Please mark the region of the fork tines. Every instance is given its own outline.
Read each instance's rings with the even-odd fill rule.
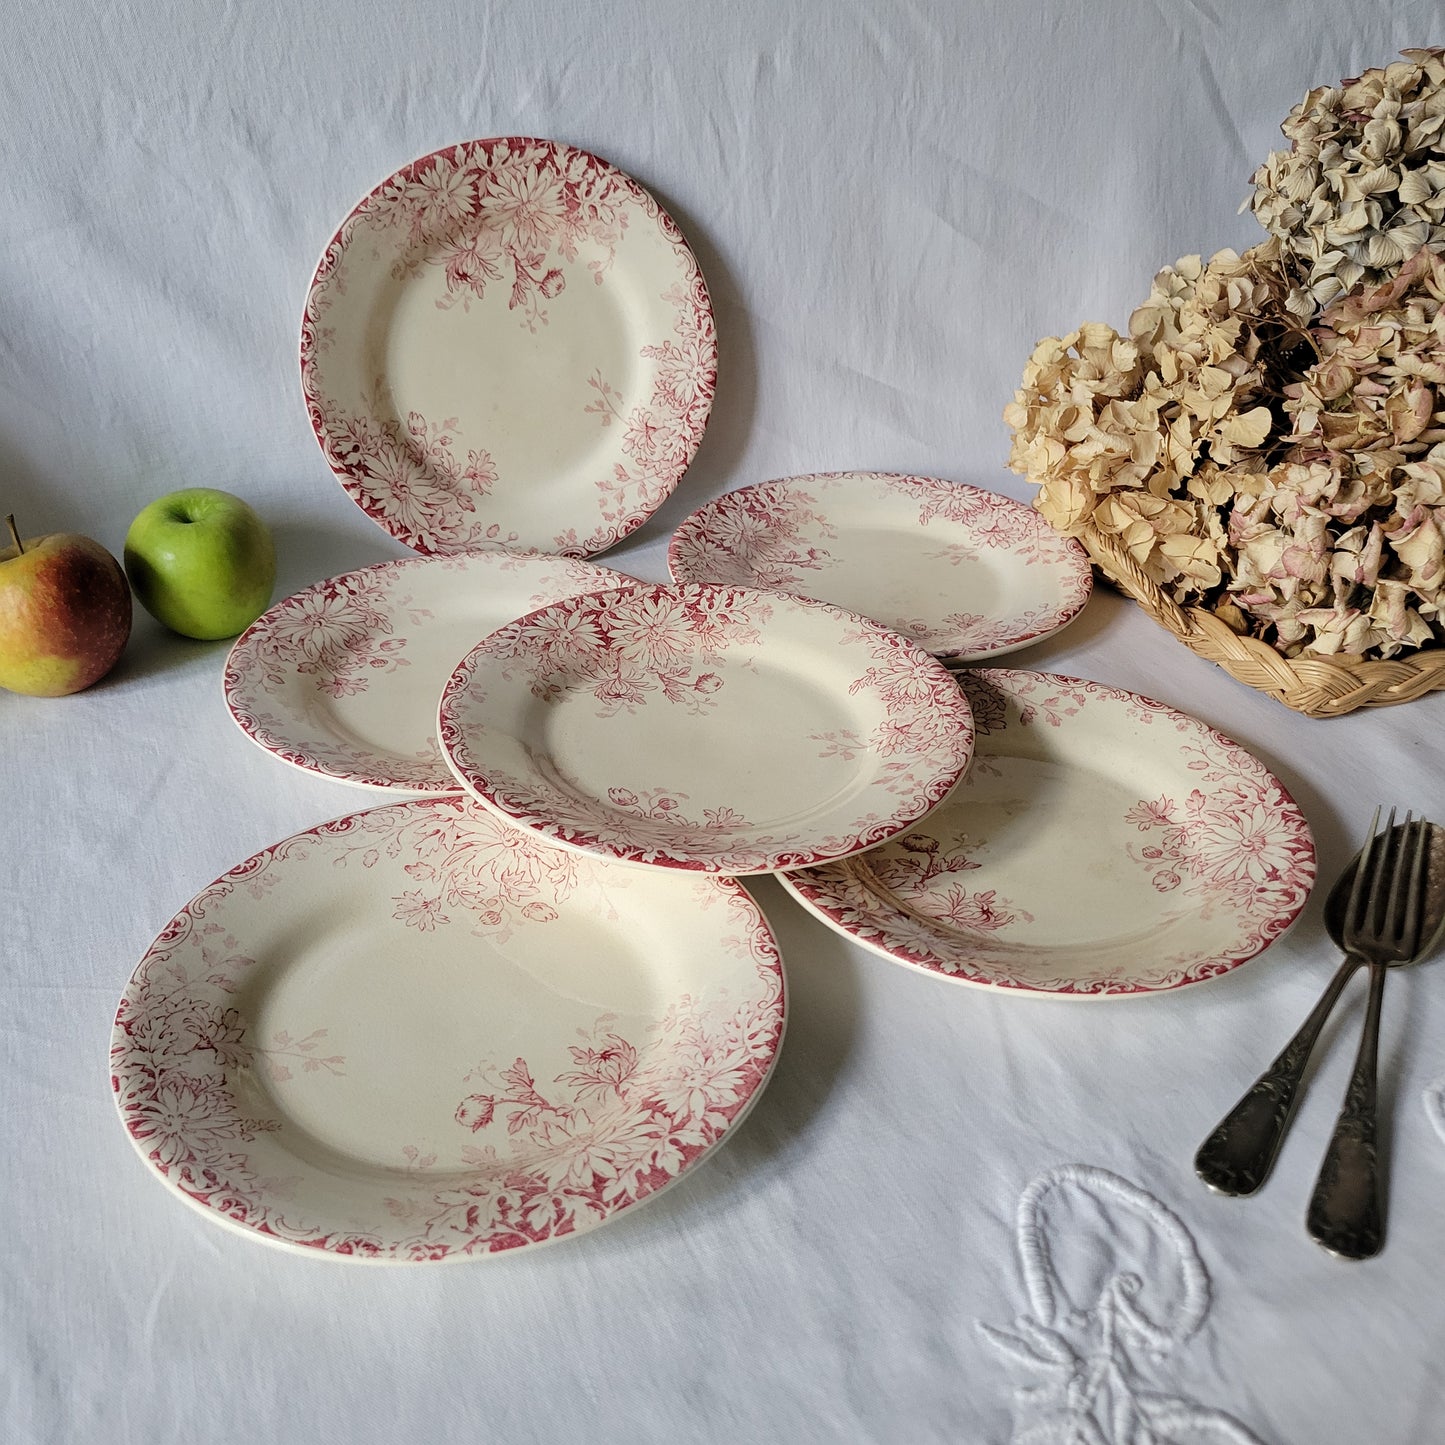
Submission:
[[[1407,811],[1403,824],[1396,828],[1396,810],[1392,808],[1382,833],[1378,827],[1381,809],[1377,808],[1370,824],[1369,837],[1360,858],[1347,905],[1344,937],[1347,948],[1369,939],[1390,948],[1396,957],[1409,957],[1418,947],[1422,918],[1424,873],[1430,850],[1432,830],[1430,822]]]

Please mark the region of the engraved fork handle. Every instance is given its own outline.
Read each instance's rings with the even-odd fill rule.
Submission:
[[[1196,1172],[1206,1185],[1220,1193],[1246,1196],[1256,1191],[1268,1177],[1291,1119],[1308,1059],[1326,1020],[1362,959],[1347,954],[1312,1011],[1287,1045],[1201,1145],[1194,1159]]]
[[[1308,1210],[1306,1227],[1311,1237],[1331,1253],[1347,1259],[1366,1259],[1378,1254],[1384,1243],[1384,1223],[1376,1142],[1377,1059],[1381,1006],[1387,965],[1371,961],[1369,997],[1363,1034],[1345,1101],[1324,1158]]]

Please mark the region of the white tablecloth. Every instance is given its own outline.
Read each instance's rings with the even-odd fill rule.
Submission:
[[[993,996],[896,967],[834,936],[766,880],[755,889],[783,944],[792,991],[788,1040],[772,1086],[727,1148],[662,1199],[581,1240],[462,1267],[367,1270],[272,1250],[215,1228],[149,1179],[117,1122],[105,1060],[119,990],[159,927],[200,887],[263,844],[367,802],[357,791],[282,767],[240,736],[219,697],[225,645],[184,642],[140,615],[126,659],[103,686],[58,702],[0,695],[4,891],[0,896],[0,1435],[14,1442],[449,1441],[1110,1441],[1416,1442],[1439,1437],[1445,1148],[1428,1103],[1445,1070],[1445,978],[1425,967],[1390,977],[1383,1052],[1391,1172],[1389,1245],[1376,1262],[1343,1265],[1304,1237],[1303,1207],[1343,1089],[1361,1005],[1353,994],[1270,1184],[1249,1202],[1209,1196],[1189,1167],[1197,1141],[1303,1016],[1334,965],[1315,902],[1285,941],[1221,981],[1163,996],[1093,1006]],[[202,483],[246,495],[272,523],[280,554],[279,592],[401,551],[347,500],[321,459],[300,404],[295,351],[302,298],[319,248],[357,197],[400,164],[451,140],[502,133],[549,135],[598,151],[654,189],[694,243],[717,306],[722,363],[715,413],[697,462],[657,517],[606,561],[660,581],[668,532],[700,502],[742,483],[801,471],[869,467],[941,475],[1021,495],[1000,416],[1034,340],[1092,317],[1122,324],[1161,263],[1260,238],[1238,206],[1286,111],[1306,90],[1439,38],[1437,5],[1127,3],[739,0],[736,4],[325,0],[151,5],[22,3],[5,17],[0,95],[0,501],[29,531],[84,530],[117,552],[133,513],[162,491]],[[1352,852],[1376,799],[1445,812],[1445,696],[1329,723],[1304,720],[1199,660],[1110,593],[1067,632],[1016,659],[1147,692],[1223,728],[1273,766],[1308,813],[1327,880]]]

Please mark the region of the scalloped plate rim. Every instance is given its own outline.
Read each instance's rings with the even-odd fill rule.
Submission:
[[[552,566],[594,569],[600,577],[616,577],[615,587],[631,587],[638,580],[609,566],[586,559],[565,558],[536,550],[480,549],[444,554],[415,554],[368,564],[311,582],[273,604],[238,636],[228,652],[221,674],[221,697],[231,719],[250,742],[272,758],[300,772],[365,790],[381,798],[456,796],[466,791],[459,785],[420,786],[366,775],[360,765],[348,773],[313,757],[303,760],[304,742],[290,751],[282,751],[262,740],[252,719],[241,715],[237,707],[242,684],[233,675],[235,659],[241,651],[274,624],[296,600],[359,577],[428,569],[447,570],[482,558],[503,568],[512,560],[544,562]],[[595,590],[612,590],[605,584]],[[496,625],[485,624],[490,632]]]
[[[190,1195],[157,1167],[141,1140],[132,1133],[122,1105],[122,1074],[117,1074],[112,1060],[106,1060],[111,1099],[124,1135],[145,1169],[169,1195],[182,1201],[191,1211],[230,1233],[298,1257],[325,1258],[342,1264],[384,1267],[471,1263],[506,1259],[590,1234],[621,1217],[628,1217],[687,1177],[726,1144],[746,1120],[771,1083],[783,1049],[791,1009],[786,968],[774,929],[760,903],[739,880],[711,875],[693,875],[697,880],[715,884],[745,899],[751,911],[753,937],[762,937],[771,950],[770,967],[776,976],[777,994],[768,1011],[776,1016],[776,1030],[764,1068],[744,1100],[715,1138],[670,1177],[640,1197],[618,1203],[607,1215],[541,1240],[527,1240],[500,1249],[469,1252],[457,1249],[435,1256],[352,1253],[298,1240],[246,1224]],[[122,991],[118,1010],[130,997],[140,970],[161,947],[167,933],[215,890],[253,863],[299,838],[323,836],[328,828],[362,814],[427,807],[459,801],[456,795],[400,797],[378,806],[352,810],[291,834],[256,851],[194,894],[154,939],[135,966]],[[112,1051],[122,1033],[118,1013],[109,1031]],[[593,859],[603,866],[610,866],[607,860]]]
[[[1003,509],[1017,509],[1034,517],[1038,515],[1024,502],[980,486],[919,473],[864,470],[843,470],[789,474],[739,486],[700,505],[679,524],[668,541],[667,562],[670,575],[680,584],[709,579],[679,576],[679,553],[683,545],[699,533],[709,518],[740,494],[816,481],[878,480],[925,485],[937,484],[974,493]],[[1046,626],[1017,628],[1011,640],[979,648],[956,645],[933,647],[918,643],[943,661],[977,663],[1006,655],[1057,635],[1077,619],[1093,593],[1093,570],[1086,551],[1077,540],[1053,533],[1041,519],[1042,535],[1061,546],[1061,554],[1073,558],[1082,593],[1077,601],[1059,605]],[[791,594],[785,585],[766,585],[766,589]],[[755,582],[736,585],[765,586]],[[876,618],[883,627],[891,624]]]

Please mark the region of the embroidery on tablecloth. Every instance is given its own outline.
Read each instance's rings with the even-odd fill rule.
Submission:
[[[1427,1085],[1423,1093],[1422,1100],[1427,1116],[1440,1138],[1445,1142],[1445,1076]]]
[[[1210,1306],[1209,1280],[1191,1234],[1179,1218],[1153,1196],[1113,1173],[1083,1164],[1064,1164],[1042,1174],[1024,1189],[1017,1210],[1017,1246],[1029,1307],[1006,1331],[980,1321],[979,1329],[1001,1354],[1030,1373],[1031,1380],[1015,1389],[1016,1414],[1010,1445],[1261,1445],[1257,1437],[1222,1411],[1150,1388],[1163,1372],[1158,1367],[1200,1330]]]

